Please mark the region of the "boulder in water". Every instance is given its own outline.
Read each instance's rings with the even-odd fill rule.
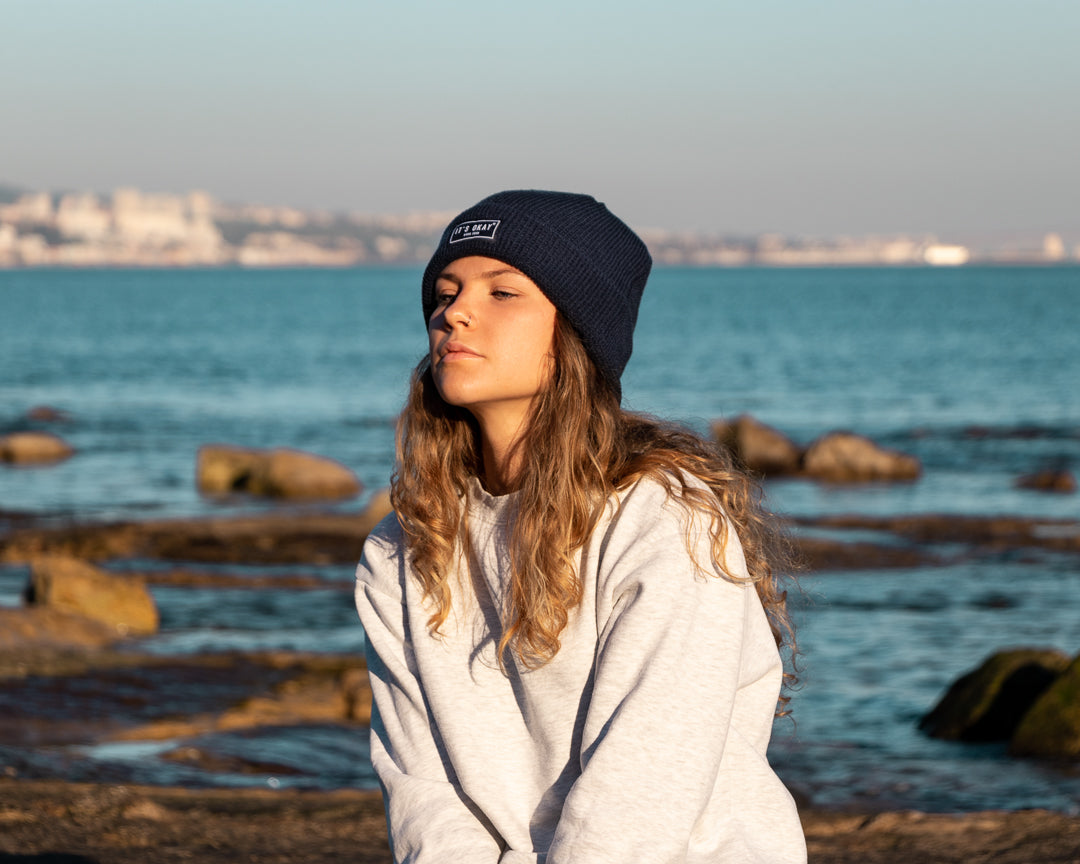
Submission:
[[[28,431],[26,432],[16,432],[0,437],[0,462],[28,465],[33,464],[49,464],[61,461],[70,457],[75,450],[60,437],[49,433]]]
[[[1077,482],[1075,476],[1067,470],[1045,470],[1019,477],[1016,482],[1016,487],[1029,490],[1065,494],[1075,493],[1077,489]]]
[[[1050,649],[1019,648],[1005,650],[995,653],[976,669],[956,680],[936,706],[920,720],[919,728],[933,737],[960,741],[1008,741],[1026,713],[1069,664],[1069,657],[1062,652]]]
[[[61,556],[42,556],[32,561],[30,582],[27,592],[27,598],[31,605],[45,607],[91,619],[106,624],[120,636],[135,635],[148,635],[157,631],[159,623],[158,610],[142,579],[111,574],[71,557]]]
[[[199,449],[197,464],[197,482],[199,490],[206,494],[227,494],[237,492],[261,496],[298,499],[336,499],[353,497],[361,491],[361,485],[353,472],[334,460],[297,450],[284,448],[268,449],[243,448],[225,445],[207,445]]]
[[[31,649],[93,649],[102,648],[116,641],[118,637],[116,630],[99,621],[47,607],[33,606],[24,608],[0,608],[0,654],[8,656]]]
[[[46,405],[38,405],[33,407],[27,412],[26,417],[28,420],[45,423],[67,423],[71,421],[71,417],[65,412],[52,406]]]
[[[1080,760],[1080,655],[1078,655],[1041,695],[1026,713],[1014,734],[1010,746],[1010,752],[1017,755],[1064,759],[1075,761]]]
[[[806,474],[817,479],[833,482],[906,481],[917,479],[922,470],[919,460],[913,456],[881,447],[868,438],[853,433],[840,431],[829,433],[815,441],[807,450],[803,459],[803,469]]]
[[[748,470],[768,476],[793,474],[799,471],[801,454],[799,447],[780,431],[759,421],[750,415],[742,413],[732,421],[715,421],[712,425],[712,431],[716,440],[731,451]]]

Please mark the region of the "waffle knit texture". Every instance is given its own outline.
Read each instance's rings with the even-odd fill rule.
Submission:
[[[426,322],[436,307],[435,282],[440,272],[455,259],[474,255],[494,258],[515,267],[535,282],[576,331],[600,373],[621,399],[621,376],[632,351],[632,339],[641,296],[651,268],[651,258],[643,241],[601,203],[588,195],[531,190],[497,192],[462,213],[449,224],[425,270],[422,283],[422,303]]]

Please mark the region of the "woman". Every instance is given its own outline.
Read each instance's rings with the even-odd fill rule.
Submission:
[[[776,862],[805,861],[805,847],[793,801],[764,757],[783,675],[778,648],[788,630],[783,597],[766,551],[769,529],[749,480],[698,437],[620,409],[620,381],[651,259],[639,237],[588,195],[516,190],[488,197],[450,223],[423,275],[422,298],[430,351],[416,368],[398,432],[398,459],[391,492],[395,512],[370,535],[358,570],[357,605],[365,631],[373,697],[371,756],[382,785],[395,862]]]

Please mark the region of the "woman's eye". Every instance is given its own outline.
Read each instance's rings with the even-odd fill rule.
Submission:
[[[455,295],[450,292],[440,292],[436,294],[436,300],[438,305],[446,305],[453,301]]]
[[[501,300],[508,299],[515,296],[514,292],[501,289],[493,289],[491,292],[491,296]]]

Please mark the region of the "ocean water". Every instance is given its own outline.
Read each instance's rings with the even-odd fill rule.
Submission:
[[[920,457],[925,475],[914,484],[837,487],[797,481],[770,481],[766,491],[772,508],[792,515],[940,513],[1080,517],[1080,498],[1019,491],[1015,477],[1047,466],[1080,470],[1080,267],[929,269],[657,269],[645,294],[624,389],[626,407],[673,418],[705,433],[711,421],[748,412],[805,443],[831,429],[851,429]],[[335,458],[357,471],[368,492],[338,507],[357,510],[390,477],[394,423],[411,369],[426,346],[416,268],[329,271],[0,271],[0,432],[41,427],[25,418],[27,409],[44,403],[67,412],[70,421],[51,427],[77,448],[77,456],[50,469],[0,469],[0,510],[93,519],[161,517],[258,510],[272,503],[203,500],[194,488],[195,452],[204,443],[299,447]],[[1037,644],[1080,653],[1080,563],[1075,558],[1029,553],[923,569],[849,571],[808,575],[796,604],[805,673],[794,703],[796,721],[777,725],[772,757],[787,781],[821,804],[918,807],[937,810],[1032,806],[1080,809],[1080,775],[1039,763],[1010,760],[1000,748],[930,742],[914,726],[950,682],[1002,645]],[[149,647],[163,652],[287,647],[361,651],[364,637],[346,605],[325,592],[220,601],[219,591],[155,588],[166,626]],[[319,765],[308,749],[326,753],[323,785],[371,784],[370,772],[346,734],[321,729],[274,745],[300,762]],[[15,604],[24,573],[0,571],[0,604]],[[89,754],[102,764],[146,764],[129,750]],[[327,576],[347,584],[348,567]]]
[[[711,420],[749,412],[805,443],[829,429],[850,428],[919,455],[927,468],[924,480],[911,486],[849,492],[799,483],[774,484],[774,505],[785,512],[1009,512],[1080,517],[1080,499],[1043,497],[1012,489],[1015,475],[1048,465],[1076,465],[1080,450],[1080,267],[1044,268],[734,270],[658,269],[650,281],[640,312],[635,351],[623,380],[626,407],[675,419],[704,432]],[[410,373],[427,344],[418,298],[419,271],[412,269],[331,271],[0,271],[0,430],[26,429],[25,410],[44,403],[69,412],[73,422],[58,429],[79,451],[79,457],[49,470],[0,472],[0,508],[106,517],[207,512],[220,505],[200,499],[192,483],[197,447],[208,442],[307,448],[339,460],[355,470],[370,490],[386,485],[392,461],[394,423]]]

